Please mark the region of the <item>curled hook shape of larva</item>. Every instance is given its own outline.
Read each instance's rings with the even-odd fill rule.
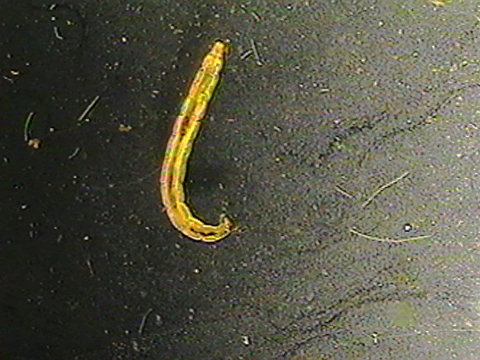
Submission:
[[[194,79],[174,125],[173,130],[168,142],[165,156],[162,166],[160,181],[162,200],[169,218],[174,227],[186,236],[192,239],[207,242],[214,242],[224,238],[234,231],[234,225],[231,219],[223,213],[220,217],[218,225],[208,225],[193,215],[185,199],[184,183],[187,167],[187,163],[196,137],[200,128],[201,123],[218,82],[228,47],[226,43],[217,41],[203,60],[201,66]]]

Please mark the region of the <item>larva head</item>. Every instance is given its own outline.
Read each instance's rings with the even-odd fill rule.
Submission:
[[[229,54],[231,51],[231,44],[229,40],[224,41],[220,40],[216,40],[212,48],[212,53],[222,57]]]

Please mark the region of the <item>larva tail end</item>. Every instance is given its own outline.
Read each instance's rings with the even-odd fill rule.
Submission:
[[[227,215],[223,214],[219,216],[221,217],[220,218],[219,222],[225,226],[225,228],[231,231],[232,230],[236,227],[235,226],[233,222]]]

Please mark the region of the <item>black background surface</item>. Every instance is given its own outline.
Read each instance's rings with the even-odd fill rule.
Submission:
[[[0,359],[428,359],[478,359],[479,312],[478,169],[479,20],[475,1],[435,6],[427,1],[133,1],[1,1],[0,25],[0,283]],[[173,121],[201,59],[216,39],[230,39],[233,48],[192,154],[186,184],[190,204],[201,217],[213,224],[225,210],[243,230],[216,244],[202,244],[183,238],[170,224],[162,210],[158,181],[160,166]],[[368,207],[360,206],[374,190],[407,171],[410,175],[376,197]],[[39,149],[30,148],[24,140],[24,124],[29,112],[35,112],[29,135],[42,141]],[[404,243],[381,242],[351,234],[350,229],[386,240],[428,235],[433,237]],[[83,122],[77,120],[96,95],[101,98]],[[121,126],[131,126],[131,132],[120,131]]]

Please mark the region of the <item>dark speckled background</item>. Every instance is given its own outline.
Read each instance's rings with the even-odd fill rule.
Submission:
[[[480,11],[476,1],[452,1],[437,7],[426,1],[165,1],[79,1],[1,0],[0,27],[0,359],[298,359],[478,359],[480,327],[479,183]],[[215,244],[202,244],[183,238],[170,224],[162,210],[158,185],[159,170],[168,136],[186,90],[202,58],[215,39],[230,39],[233,48],[191,157],[187,185],[190,204],[201,217],[213,223],[224,210],[245,230]],[[23,125],[30,111],[35,113],[30,135],[41,140],[40,150],[29,147],[24,140]],[[394,239],[432,235],[425,239],[401,243],[377,242],[349,233],[352,228],[371,236]],[[360,205],[380,186],[408,171],[409,176],[382,192],[365,209]],[[100,99],[85,121],[78,123],[77,118],[97,95]],[[249,53],[254,42],[260,61]],[[120,126],[132,126],[129,132],[119,131]]]

